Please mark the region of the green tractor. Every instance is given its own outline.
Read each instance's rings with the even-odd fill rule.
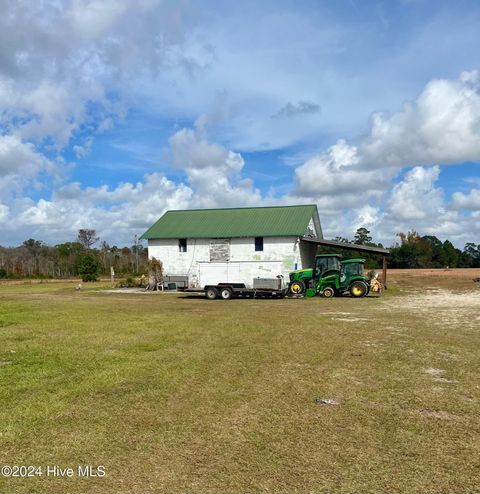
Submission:
[[[298,270],[290,273],[289,292],[293,295],[300,295],[304,294],[309,297],[320,295],[329,298],[335,295],[341,295],[348,292],[353,297],[357,298],[366,296],[369,292],[370,286],[369,280],[364,274],[364,259],[353,259],[341,261],[341,256],[337,254],[322,254],[315,257],[315,268],[311,269]]]

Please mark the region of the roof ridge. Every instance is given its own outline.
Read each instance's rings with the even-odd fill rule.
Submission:
[[[318,205],[314,204],[296,204],[294,205],[267,206],[246,206],[240,207],[218,208],[204,208],[186,209],[182,209],[166,210],[164,214],[171,212],[183,212],[204,211],[216,211],[235,210],[258,209],[275,209],[284,208],[305,207],[310,206],[315,207]]]

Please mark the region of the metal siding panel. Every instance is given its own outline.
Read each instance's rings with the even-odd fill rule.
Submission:
[[[220,283],[243,283],[248,287],[252,287],[254,278],[274,278],[278,275],[282,274],[282,265],[281,261],[268,262],[260,261],[252,261],[250,262],[211,263],[199,263],[199,286],[203,287],[207,285],[216,285]]]
[[[203,287],[207,285],[216,285],[223,282],[226,282],[228,277],[227,264],[225,263],[214,263],[210,264],[206,263],[201,263],[199,271],[200,272],[199,281],[199,285]]]
[[[239,262],[232,262],[228,264],[227,268],[228,272],[227,281],[230,283],[243,283],[241,282],[248,284],[243,280],[241,278],[241,267]]]

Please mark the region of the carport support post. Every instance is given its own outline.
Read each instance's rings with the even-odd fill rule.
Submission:
[[[383,284],[386,289],[387,287],[387,256],[383,256],[382,276]]]

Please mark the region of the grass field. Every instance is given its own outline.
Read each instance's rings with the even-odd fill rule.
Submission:
[[[208,301],[179,294],[120,294],[105,292],[106,284],[85,285],[81,292],[74,291],[74,283],[10,284],[0,285],[0,465],[42,465],[42,477],[0,479],[0,493],[327,493],[480,493],[480,288],[470,280],[480,272],[460,270],[428,272],[392,272],[385,297],[360,299],[305,299]],[[47,478],[45,466],[66,467],[105,465],[104,478]],[[322,404],[321,400],[334,400],[333,404]]]

